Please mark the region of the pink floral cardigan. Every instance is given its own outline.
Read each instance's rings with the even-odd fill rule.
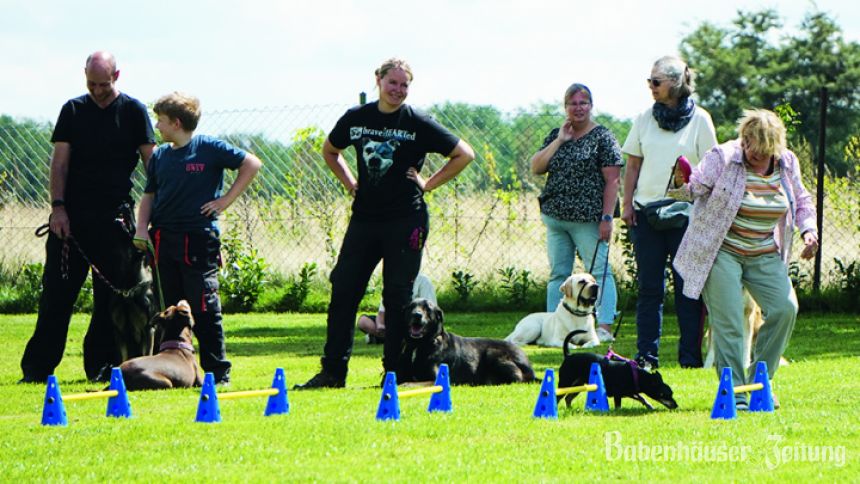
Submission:
[[[698,298],[703,288],[719,250],[740,206],[746,185],[746,172],[742,157],[742,149],[738,139],[717,146],[710,150],[692,172],[689,184],[684,187],[695,200],[689,224],[678,250],[673,265],[684,281],[684,295],[691,298]],[[787,149],[779,159],[782,185],[789,201],[789,210],[778,222],[773,236],[783,261],[788,264],[794,227],[799,227],[801,234],[810,230],[817,234],[816,225],[816,210],[811,196],[802,183],[799,165],[795,154]]]

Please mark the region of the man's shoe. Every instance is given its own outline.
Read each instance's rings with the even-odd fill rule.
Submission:
[[[739,411],[748,411],[749,407],[748,402],[744,399],[736,399],[735,406],[736,404],[736,410]]]
[[[28,384],[32,383],[43,384],[47,383],[47,378],[41,378],[36,376],[30,375],[25,375],[16,383],[21,384]]]
[[[597,326],[596,333],[600,342],[612,342],[616,340],[612,335],[610,331],[601,326]]]
[[[300,390],[324,388],[341,388],[345,387],[345,378],[339,378],[325,371],[321,371],[305,383],[301,385],[296,385],[292,388],[295,390]]]

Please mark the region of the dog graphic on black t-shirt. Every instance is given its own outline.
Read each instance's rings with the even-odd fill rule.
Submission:
[[[392,139],[384,141],[375,141],[368,138],[362,138],[362,154],[370,179],[371,184],[376,185],[392,165],[395,151],[400,143],[396,139]]]

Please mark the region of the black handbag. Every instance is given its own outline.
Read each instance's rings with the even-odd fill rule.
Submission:
[[[653,229],[659,231],[682,228],[687,225],[692,207],[692,203],[671,198],[665,198],[640,206],[640,210],[645,216]],[[676,162],[671,171],[664,195],[668,190],[671,185],[675,170],[678,162]]]
[[[676,200],[668,198],[652,202],[645,205],[641,209],[653,229],[660,231],[685,227],[689,220],[689,217],[692,206],[690,202]]]

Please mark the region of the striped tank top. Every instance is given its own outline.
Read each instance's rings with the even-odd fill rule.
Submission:
[[[748,169],[746,173],[746,189],[739,209],[722,245],[722,249],[743,256],[754,256],[778,251],[774,239],[774,231],[779,219],[787,212],[789,203],[781,184],[781,176],[778,163],[774,163],[773,173],[769,175],[760,175]]]

